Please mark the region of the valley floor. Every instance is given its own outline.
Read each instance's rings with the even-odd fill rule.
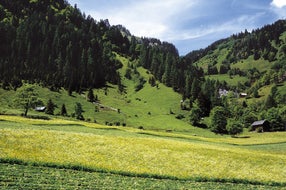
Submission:
[[[10,116],[0,115],[0,188],[5,189],[88,189],[92,188],[99,189],[283,189],[286,185],[286,149],[286,132],[268,133],[248,133],[240,138],[234,138],[221,136],[211,137],[195,136],[189,133],[163,132],[136,129],[125,127],[107,126],[86,122],[66,120],[58,118],[47,120],[25,118],[17,116]]]

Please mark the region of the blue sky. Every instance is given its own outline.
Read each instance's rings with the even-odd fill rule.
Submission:
[[[176,46],[182,56],[191,51],[206,47],[213,42],[244,30],[246,29],[249,31],[274,22],[279,19],[286,19],[286,0],[67,0],[72,5],[77,4],[78,8],[87,15],[91,15],[95,20],[106,19],[113,25],[121,24],[127,28],[133,35],[141,37],[152,37],[172,43]]]

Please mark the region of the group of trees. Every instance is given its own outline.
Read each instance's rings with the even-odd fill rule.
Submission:
[[[41,99],[37,90],[37,86],[32,84],[25,84],[20,88],[18,89],[15,97],[14,102],[15,106],[20,108],[23,109],[23,116],[27,117],[29,109],[34,109],[38,106],[44,106],[45,104],[45,113],[50,115],[54,115],[55,108],[57,108],[57,105],[51,100],[53,99],[49,99],[46,104]],[[74,113],[72,113],[72,116],[80,120],[84,120],[84,118],[82,114],[84,111],[81,104],[77,102],[76,101],[75,106]],[[67,110],[65,104],[62,104],[59,115],[64,116],[68,116]]]
[[[286,130],[285,126],[286,116],[285,111],[286,107],[285,105],[281,107],[273,107],[268,110],[261,111],[260,113],[254,111],[250,109],[245,109],[247,110],[241,111],[240,117],[236,116],[232,114],[228,114],[229,110],[224,107],[215,107],[211,112],[210,117],[211,123],[209,127],[211,131],[221,134],[226,134],[235,135],[241,133],[243,130],[243,128],[247,128],[249,131],[253,130],[251,124],[255,121],[260,120],[264,120],[268,121],[270,125],[268,131],[282,131]]]

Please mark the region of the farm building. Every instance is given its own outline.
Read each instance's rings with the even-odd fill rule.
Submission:
[[[251,127],[251,131],[262,132],[264,132],[269,131],[270,125],[269,127],[269,122],[266,120],[259,120],[261,121],[256,121],[252,123]]]
[[[38,106],[40,107],[35,107],[35,111],[42,112],[44,112],[46,108],[45,106]]]
[[[224,96],[227,96],[229,92],[230,91],[228,91],[225,89],[219,89],[219,96],[220,98]]]
[[[240,93],[240,97],[243,98],[247,96],[247,93]]]

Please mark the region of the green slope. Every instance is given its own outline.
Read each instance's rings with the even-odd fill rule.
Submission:
[[[152,87],[148,82],[146,82],[141,90],[136,92],[135,87],[138,83],[140,77],[142,77],[147,81],[148,81],[150,75],[147,70],[141,67],[137,67],[138,75],[134,75],[131,80],[127,79],[124,77],[128,63],[136,65],[136,61],[131,62],[129,59],[117,55],[117,59],[123,63],[123,67],[119,71],[122,79],[122,83],[125,87],[127,93],[120,93],[117,85],[108,84],[106,88],[94,89],[94,95],[98,97],[99,101],[97,105],[87,101],[86,96],[87,92],[83,92],[80,94],[73,92],[72,96],[68,96],[67,90],[62,89],[58,92],[51,91],[38,85],[37,89],[40,98],[45,104],[50,98],[57,106],[54,113],[59,115],[62,104],[65,104],[69,116],[71,116],[74,111],[75,103],[77,102],[81,103],[84,111],[83,115],[86,120],[102,124],[113,125],[126,125],[131,127],[158,130],[162,130],[186,132],[208,136],[216,136],[207,130],[196,128],[190,125],[188,119],[189,115],[188,111],[183,111],[180,107],[181,95],[157,81],[159,87]],[[0,112],[3,114],[21,114],[23,110],[15,107],[14,102],[16,92],[11,90],[9,91],[0,89],[1,105]],[[36,112],[32,110],[27,115],[46,115],[46,114]],[[178,114],[185,116],[185,118],[181,119],[175,119]],[[96,108],[100,111],[95,112]]]

